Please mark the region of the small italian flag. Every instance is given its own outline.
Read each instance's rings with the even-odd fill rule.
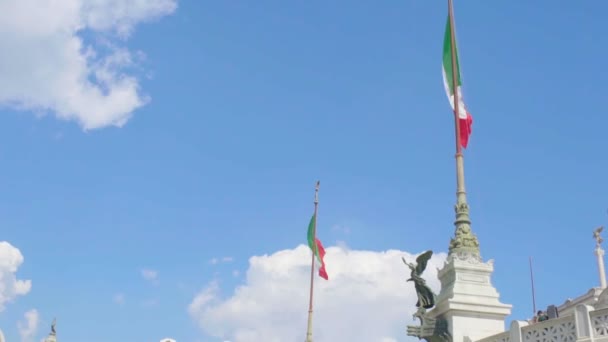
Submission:
[[[466,149],[472,129],[472,124],[473,120],[471,115],[466,108],[463,100],[461,88],[461,78],[457,50],[456,45],[454,49],[456,65],[455,67],[456,71],[457,83],[458,105],[460,135],[459,139],[462,147]],[[451,29],[450,22],[450,18],[449,15],[445,33],[443,51],[443,78],[445,90],[453,110],[455,113],[454,102],[453,76],[452,49]]]
[[[313,215],[310,221],[308,228],[308,244],[313,253],[320,264],[319,272],[319,276],[328,281],[328,275],[326,271],[325,264],[324,260],[325,252],[324,248],[321,242],[316,236],[316,217],[317,216]]]

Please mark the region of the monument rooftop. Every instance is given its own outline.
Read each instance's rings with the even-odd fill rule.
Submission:
[[[563,304],[557,307],[557,316],[541,322],[535,322],[531,320],[522,321],[516,320],[511,322],[509,330],[476,340],[478,342],[546,342],[553,341],[557,342],[592,341],[608,341],[608,290],[596,286],[577,298],[566,300]]]

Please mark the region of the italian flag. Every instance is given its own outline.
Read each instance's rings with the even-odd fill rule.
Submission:
[[[454,94],[453,69],[454,67],[452,61],[452,45],[450,21],[450,17],[448,15],[448,21],[446,26],[443,50],[443,78],[445,90],[453,110],[455,113],[454,102]],[[473,120],[471,115],[466,108],[463,100],[461,88],[461,78],[457,52],[457,48],[454,47],[456,66],[457,87],[459,120],[459,129],[460,127],[459,137],[460,143],[463,148],[467,147],[468,142],[472,129],[472,124]]]
[[[324,248],[321,242],[316,236],[316,215],[313,215],[310,221],[308,228],[308,244],[314,255],[321,266],[319,269],[319,276],[328,281],[328,275],[326,271],[325,264],[324,260],[325,252]]]

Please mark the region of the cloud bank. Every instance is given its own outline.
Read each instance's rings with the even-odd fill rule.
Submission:
[[[17,280],[16,273],[23,262],[24,258],[19,249],[16,248],[9,243],[2,241],[0,244],[0,311],[3,311],[8,303],[13,301],[19,296],[29,293],[31,286],[31,280]]]
[[[416,295],[412,284],[406,282],[410,272],[401,260],[402,255],[408,261],[414,261],[416,255],[403,251],[395,250],[379,251],[350,250],[340,247],[326,248],[326,261],[330,280],[326,281],[316,276],[315,295],[314,336],[317,342],[347,341],[352,342],[390,342],[416,340],[406,336],[406,324],[413,324],[412,315],[415,311]],[[245,283],[235,289],[234,293],[226,297],[222,296],[220,283],[212,282],[199,292],[188,307],[191,316],[206,334],[234,342],[299,342],[304,341],[307,317],[310,270],[310,249],[302,245],[294,249],[279,251],[271,255],[250,257]],[[440,288],[436,269],[442,266],[447,254],[441,253],[432,257],[423,276],[436,293]]]
[[[177,0],[0,0],[0,76],[0,105],[41,113],[52,112],[57,118],[76,121],[85,129],[94,129],[109,126],[123,126],[134,111],[147,103],[148,98],[141,93],[138,79],[126,70],[136,64],[138,54],[118,45],[127,39],[138,24],[165,16],[174,12],[177,7]],[[86,42],[82,37],[86,34],[96,38]]]

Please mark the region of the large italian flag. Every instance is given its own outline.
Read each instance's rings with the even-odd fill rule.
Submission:
[[[324,260],[325,252],[324,248],[321,242],[316,236],[316,215],[313,215],[310,221],[307,234],[308,242],[310,249],[311,249],[320,265],[319,272],[319,276],[327,280],[328,280],[328,275],[326,271],[325,264]]]
[[[443,54],[443,78],[445,90],[453,110],[455,113],[454,102],[454,86],[453,77],[452,48],[450,17],[448,16],[444,39]],[[459,139],[462,147],[466,148],[472,129],[472,124],[473,120],[471,115],[466,108],[463,99],[461,89],[461,78],[456,45],[454,49],[456,65],[455,67],[456,71],[457,83],[458,105],[460,135]]]

